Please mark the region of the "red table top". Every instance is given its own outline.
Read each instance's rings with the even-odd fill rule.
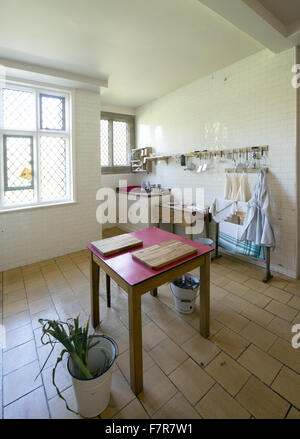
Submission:
[[[86,246],[109,267],[121,277],[130,285],[135,285],[170,269],[180,265],[185,262],[196,258],[213,251],[213,248],[182,237],[172,233],[153,227],[130,233],[143,241],[143,245],[138,247],[105,257],[98,252],[90,243]],[[157,270],[152,269],[131,257],[131,252],[139,250],[171,239],[174,239],[183,242],[196,248],[197,249],[197,253],[183,258],[177,261],[167,265]]]

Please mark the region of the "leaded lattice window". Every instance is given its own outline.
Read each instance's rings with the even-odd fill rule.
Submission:
[[[31,205],[70,201],[72,197],[70,126],[68,118],[70,111],[70,98],[69,93],[23,87],[7,83],[0,90],[0,162],[1,166],[0,179],[0,210]]]
[[[119,173],[130,172],[130,155],[131,151],[134,147],[135,132],[134,120],[134,116],[102,112],[101,115],[101,121],[100,132],[101,136],[100,140],[101,156],[102,173]]]

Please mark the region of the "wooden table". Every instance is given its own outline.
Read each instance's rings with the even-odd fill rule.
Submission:
[[[90,270],[91,314],[93,327],[97,328],[100,323],[99,304],[99,267],[106,273],[107,305],[110,306],[110,277],[128,294],[129,332],[130,366],[130,381],[133,392],[137,395],[143,390],[142,337],[141,310],[141,295],[150,292],[156,296],[158,287],[200,266],[200,334],[207,339],[209,335],[210,291],[210,253],[212,248],[159,229],[153,227],[132,233],[132,234],[143,241],[143,246],[106,257],[98,253],[89,243],[90,257]],[[131,257],[131,252],[165,241],[174,239],[193,246],[197,249],[196,253],[166,266],[155,271]]]
[[[195,224],[197,214],[202,214],[203,216],[205,228],[205,232],[207,239],[209,236],[209,223],[211,220],[211,215],[207,206],[201,212],[195,208],[187,207],[183,207],[180,205],[171,205],[160,203],[159,208],[159,227],[163,220],[164,214],[168,220],[168,224],[171,224],[173,234],[175,230],[175,225],[182,227],[189,227]],[[193,234],[191,234],[189,239],[193,239]]]

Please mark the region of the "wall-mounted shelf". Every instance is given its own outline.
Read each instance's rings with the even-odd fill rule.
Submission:
[[[148,161],[152,162],[153,161],[157,162],[158,161],[162,161],[162,160],[166,162],[168,165],[168,161],[170,157],[171,156],[158,156],[154,157],[146,157],[146,161],[148,162]]]
[[[186,155],[187,156],[192,156],[201,158],[203,157],[207,157],[207,155],[210,159],[211,157],[216,155],[225,156],[229,154],[233,155],[238,154],[259,152],[261,153],[265,152],[269,150],[269,145],[265,145],[263,146],[241,147],[242,148],[227,149],[209,150],[199,151],[195,151],[191,153]]]
[[[227,173],[257,173],[261,171],[263,169],[267,172],[270,170],[267,168],[226,168],[225,171]]]
[[[138,172],[146,172],[148,173],[152,171],[152,163],[147,163],[146,159],[149,157],[152,152],[152,147],[146,147],[142,148],[137,148],[132,150],[131,153],[131,172],[135,173]]]

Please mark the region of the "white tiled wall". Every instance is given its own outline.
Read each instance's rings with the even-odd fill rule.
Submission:
[[[75,90],[75,105],[74,132],[76,169],[75,180],[77,188],[77,204],[47,207],[0,214],[0,272],[7,269],[43,260],[85,248],[87,243],[100,237],[101,228],[96,219],[96,207],[100,203],[96,201],[96,193],[100,186],[100,136],[99,132],[100,94],[88,91]]]
[[[266,50],[183,87],[165,96],[137,109],[136,115],[137,131],[137,147],[152,146],[158,154],[173,154],[205,149],[230,148],[259,145],[269,145],[268,165],[270,169],[268,179],[272,203],[273,221],[277,242],[276,252],[271,256],[273,268],[288,275],[296,276],[297,267],[296,254],[297,245],[296,234],[297,230],[296,205],[297,196],[296,189],[296,91],[291,85],[291,68],[295,61],[295,51],[291,49],[275,56]],[[223,196],[225,178],[223,165],[204,174],[184,170],[172,159],[168,165],[163,162],[159,163],[151,176],[152,182],[160,183],[166,187],[204,187],[206,202],[209,203],[215,196]],[[252,187],[256,178],[255,174],[248,176]]]

